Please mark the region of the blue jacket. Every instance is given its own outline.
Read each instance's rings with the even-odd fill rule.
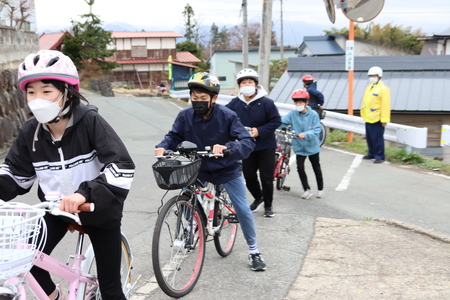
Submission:
[[[275,135],[275,130],[281,125],[281,118],[277,108],[274,103],[274,101],[264,96],[267,95],[265,90],[259,85],[257,94],[251,101],[247,102],[242,94],[239,94],[238,97],[232,99],[226,106],[228,108],[236,112],[244,126],[251,127],[255,127],[258,129],[259,135],[256,139],[256,145],[254,151],[269,149],[274,149],[277,147]]]
[[[246,159],[254,149],[255,141],[244,127],[235,113],[223,106],[215,104],[211,115],[205,120],[197,114],[192,107],[184,108],[178,115],[174,122],[172,128],[162,141],[156,148],[170,149],[175,151],[178,144],[184,141],[190,141],[197,145],[199,150],[204,150],[206,146],[213,146],[217,144],[223,145],[232,150],[232,154],[222,158],[203,158],[199,176],[199,179],[217,184],[225,183],[240,176],[242,167],[240,160]]]
[[[312,108],[315,108],[319,106],[323,106],[324,104],[324,97],[322,93],[323,92],[318,91],[317,88],[317,82],[313,82],[308,86],[306,90],[310,95],[309,103]]]
[[[286,115],[282,117],[282,126],[286,126],[291,125],[296,134],[305,133],[305,138],[303,139],[297,138],[292,141],[294,153],[297,155],[308,156],[315,154],[320,152],[320,148],[319,135],[321,131],[320,120],[318,114],[312,110],[310,106],[306,106],[307,110],[308,109],[306,113],[301,113],[295,110],[291,111]]]

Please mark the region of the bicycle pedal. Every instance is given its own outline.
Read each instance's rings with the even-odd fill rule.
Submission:
[[[290,186],[284,186],[282,187],[284,191],[290,191]]]
[[[227,217],[229,222],[232,223],[239,223],[239,221],[237,215],[233,213],[229,213]]]

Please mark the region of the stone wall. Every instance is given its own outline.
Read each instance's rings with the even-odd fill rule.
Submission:
[[[6,70],[15,70],[28,54],[32,53],[36,53],[39,49],[39,36],[34,32],[30,31],[18,30],[14,28],[6,26],[0,25],[0,72]]]
[[[112,86],[110,80],[108,76],[105,76],[100,78],[92,79],[91,84],[91,89],[95,91],[100,92],[102,96],[109,97],[114,97],[115,95],[112,89]]]
[[[0,149],[9,148],[12,142],[16,137],[21,126],[27,119],[30,113],[25,97],[25,93],[18,88],[17,81],[17,71],[15,70],[6,71],[0,72]]]

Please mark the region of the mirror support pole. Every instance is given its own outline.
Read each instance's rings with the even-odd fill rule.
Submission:
[[[354,87],[353,89],[354,79],[354,72],[355,71],[352,70],[348,71],[348,115],[353,115],[353,93]],[[354,41],[354,21],[350,20],[349,29],[349,39],[350,41]],[[353,142],[353,132],[348,132],[348,142]]]

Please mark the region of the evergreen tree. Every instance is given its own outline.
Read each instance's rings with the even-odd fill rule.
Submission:
[[[186,32],[184,36],[186,37],[187,41],[195,40],[195,35],[197,24],[196,20],[194,18],[195,14],[193,8],[187,3],[183,12],[183,14],[185,21],[185,28]]]
[[[62,42],[64,45],[62,52],[71,58],[79,69],[92,69],[97,65],[103,72],[107,73],[120,65],[115,62],[106,61],[105,58],[113,56],[115,49],[109,50],[106,47],[114,41],[111,37],[112,32],[104,30],[101,26],[102,23],[98,16],[92,13],[92,6],[96,0],[85,0],[90,7],[90,13],[80,16],[86,20],[83,22],[79,22],[72,20],[73,32],[73,36],[67,35],[64,38]]]

